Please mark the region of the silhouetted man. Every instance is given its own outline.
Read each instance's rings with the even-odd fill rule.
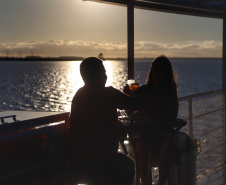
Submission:
[[[83,172],[95,177],[98,185],[102,183],[106,185],[110,184],[115,185],[131,185],[134,177],[134,163],[132,159],[122,154],[117,153],[118,149],[119,128],[117,124],[117,108],[121,109],[125,109],[130,99],[127,95],[112,87],[105,87],[105,85],[107,78],[102,60],[93,56],[82,61],[80,68],[80,72],[85,84],[83,87],[78,90],[73,99],[71,107],[70,125],[71,127],[72,144],[73,150],[72,155],[74,166],[81,172]]]

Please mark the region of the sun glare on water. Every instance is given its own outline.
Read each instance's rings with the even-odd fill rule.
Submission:
[[[71,67],[71,70],[67,77],[70,82],[71,82],[71,86],[73,87],[71,87],[73,90],[73,94],[72,92],[73,96],[81,86],[82,87],[84,84],[83,80],[80,74],[80,70],[79,72],[80,66],[79,68],[81,61],[74,61],[76,62],[72,62],[70,63]]]
[[[107,78],[106,86],[112,86],[114,80],[113,75],[114,77],[113,73],[114,73],[113,69],[112,62],[106,61],[103,62],[106,72]]]
[[[78,90],[80,88],[84,86],[84,83],[80,73],[80,67],[81,61],[72,61],[67,63],[68,65],[67,71],[65,74],[65,79],[63,83],[62,83],[58,86],[60,93],[58,98],[61,105],[60,110],[66,111],[70,111],[71,107],[71,102],[73,98],[73,97]],[[105,87],[106,86],[112,86],[118,89],[122,89],[124,81],[125,83],[126,81],[125,69],[125,65],[123,64],[112,61],[103,61],[104,66],[106,71],[107,79]]]

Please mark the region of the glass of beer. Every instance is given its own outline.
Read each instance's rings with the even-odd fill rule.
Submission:
[[[133,91],[136,90],[139,86],[139,84],[134,82],[136,81],[133,79],[129,79],[127,82],[128,86],[132,92]]]
[[[133,91],[139,88],[139,83],[132,83],[130,87],[130,90]]]

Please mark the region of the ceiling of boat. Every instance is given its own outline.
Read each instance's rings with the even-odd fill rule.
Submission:
[[[134,0],[134,4],[135,8],[147,9],[157,11],[176,13],[188,15],[192,15],[208,17],[219,18],[223,18],[224,13],[226,17],[226,0]],[[126,5],[128,0],[84,0],[87,1],[94,1],[98,2],[115,4],[120,5]]]

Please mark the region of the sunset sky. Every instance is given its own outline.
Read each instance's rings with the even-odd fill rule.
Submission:
[[[105,57],[127,57],[127,12],[126,7],[115,6],[92,2],[79,0],[0,0],[0,56],[24,56],[29,55],[52,56],[80,56],[85,57],[92,56],[96,56],[100,53],[103,53]],[[223,21],[219,19],[214,19],[180,15],[135,9],[135,57],[154,57],[160,54],[164,54],[171,57],[222,57],[222,28]]]

